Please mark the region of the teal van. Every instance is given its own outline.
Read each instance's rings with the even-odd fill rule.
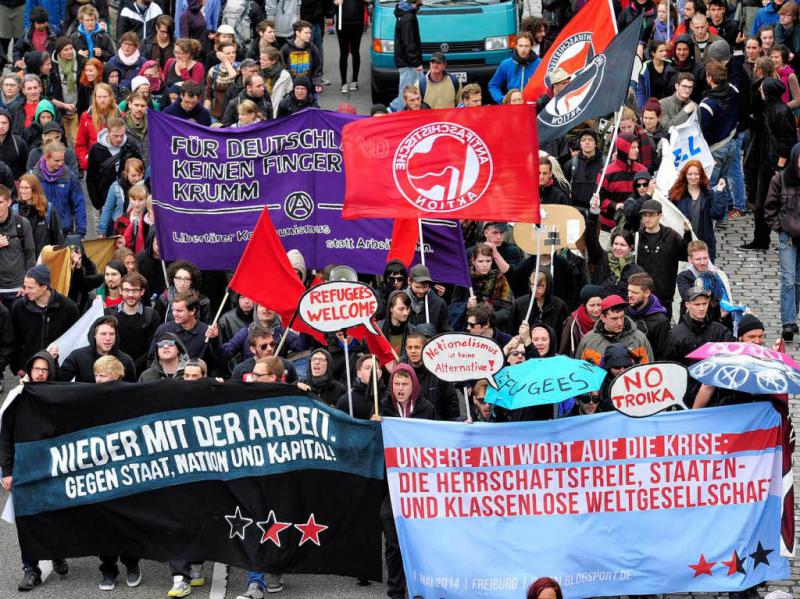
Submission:
[[[425,71],[431,54],[440,51],[447,56],[447,71],[458,77],[462,84],[476,82],[485,88],[501,61],[509,57],[516,42],[519,20],[516,0],[424,0],[417,14],[419,24]],[[375,0],[373,12],[371,56],[371,86],[373,103],[388,103],[398,95],[398,73],[394,63],[395,0]]]

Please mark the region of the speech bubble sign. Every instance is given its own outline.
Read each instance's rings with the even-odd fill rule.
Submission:
[[[336,332],[362,324],[373,334],[379,334],[371,320],[378,308],[378,300],[372,288],[362,282],[340,281],[332,281],[312,287],[306,291],[299,302],[298,315],[302,321],[315,330],[327,333]]]
[[[426,368],[440,379],[450,382],[460,382],[485,378],[493,388],[499,388],[493,376],[504,367],[504,357],[502,349],[494,340],[480,336],[464,333],[445,333],[432,338],[423,348],[423,362]]]
[[[688,379],[687,369],[681,364],[670,362],[656,362],[634,366],[616,377],[610,386],[610,397],[613,405],[616,410],[630,417],[639,418],[650,416],[676,405],[688,410],[682,399],[686,391]]]

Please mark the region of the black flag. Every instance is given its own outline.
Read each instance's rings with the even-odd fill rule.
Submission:
[[[384,487],[383,450],[379,423],[356,420],[306,396],[290,385],[168,381],[140,384],[27,384],[14,406],[12,423],[5,417],[3,425],[14,425],[15,449],[13,496],[22,554],[31,559],[123,554],[154,560],[211,560],[259,571],[325,573],[381,580],[381,532],[379,509]]]
[[[641,29],[642,14],[608,45],[604,52],[594,57],[584,68],[577,72],[564,90],[550,101],[537,117],[537,122],[540,144],[562,137],[570,130],[586,120],[614,112],[623,105],[628,93],[635,55]]]

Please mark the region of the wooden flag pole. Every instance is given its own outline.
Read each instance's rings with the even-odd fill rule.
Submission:
[[[373,355],[372,375],[372,379],[374,398],[374,414],[379,415],[378,387],[377,364],[377,356]]]
[[[345,365],[347,389],[349,412],[350,416],[353,417],[353,408],[352,391],[348,344],[347,332],[345,328],[343,331],[343,342],[345,358]]]
[[[230,290],[226,287],[226,292],[212,322],[209,326],[210,328],[217,324],[219,318],[229,298]],[[207,332],[203,343],[208,343],[209,339]]]

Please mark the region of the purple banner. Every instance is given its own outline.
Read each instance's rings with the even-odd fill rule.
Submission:
[[[159,246],[165,260],[188,259],[205,269],[234,270],[264,205],[269,207],[271,219],[287,251],[295,248],[303,254],[308,268],[322,269],[329,264],[346,265],[363,274],[383,274],[391,240],[392,220],[381,219],[342,220],[341,213],[346,188],[341,148],[341,128],[359,116],[311,109],[286,118],[241,128],[210,128],[153,111],[148,112],[152,192]],[[426,261],[436,281],[468,286],[470,282],[460,224],[456,221],[426,220],[422,222]]]

